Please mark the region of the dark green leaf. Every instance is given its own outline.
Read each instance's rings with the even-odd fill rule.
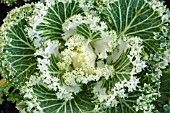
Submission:
[[[27,35],[27,32],[24,31],[25,27],[26,27],[27,23],[25,20],[21,20],[18,24],[11,26],[11,28],[6,31],[7,33],[7,37],[12,39],[10,40],[12,40],[10,44],[4,47],[4,52],[6,52],[8,53],[5,60],[3,61],[4,69],[2,74],[5,78],[6,79],[15,83],[18,83],[14,85],[16,85],[23,82],[29,77],[33,74],[34,74],[37,69],[37,62],[35,56],[34,58],[35,49],[32,43]]]
[[[83,24],[79,24],[81,25],[77,26],[76,32],[77,30],[77,33],[82,35],[86,37],[88,39],[93,39],[91,40],[101,38],[100,34],[102,34],[98,31],[94,32],[90,29],[90,26],[84,23]]]
[[[115,2],[110,4],[109,7],[105,8],[105,9],[102,13],[101,11],[101,16],[102,20],[106,22],[110,30],[116,30],[119,35],[125,35],[123,34],[130,35],[134,35],[139,36],[143,38],[147,38],[151,36],[153,36],[153,32],[159,32],[160,30],[160,26],[162,25],[161,16],[159,16],[158,12],[154,11],[148,3],[147,3],[143,0],[119,0]]]
[[[42,85],[38,84],[33,87],[33,90],[37,98],[37,101],[40,102],[40,105],[44,112],[47,113],[90,113],[92,112],[94,108],[94,104],[90,101],[92,101],[92,95],[87,94],[86,92],[82,92],[74,97],[74,99],[70,100],[61,100],[57,99],[57,97],[54,91],[51,91],[47,88]]]
[[[161,97],[157,99],[154,103],[155,104],[157,108],[160,112],[168,113],[170,112],[166,112],[166,111],[163,106],[165,106],[163,105],[169,106],[170,109],[169,101],[170,103],[170,86],[169,88],[170,84],[170,65],[168,69],[167,67],[167,69],[163,71],[163,76],[161,78],[161,88],[160,89]]]
[[[79,14],[83,12],[82,8],[79,7],[79,3],[74,1],[71,2],[73,3],[66,3],[58,2],[54,5],[50,7],[49,8],[46,15],[45,16],[43,22],[38,25],[36,29],[38,30],[36,31],[42,31],[41,36],[42,37],[47,37],[53,40],[56,39],[61,39],[62,37],[61,35],[63,34],[62,25],[65,21],[67,19],[72,16],[76,14]]]

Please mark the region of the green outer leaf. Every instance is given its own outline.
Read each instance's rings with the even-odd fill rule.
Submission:
[[[63,32],[62,28],[62,24],[66,21],[65,20],[72,16],[76,14],[79,14],[83,12],[83,9],[79,7],[79,3],[74,1],[71,2],[73,3],[65,3],[59,2],[54,5],[50,7],[49,8],[45,17],[44,18],[43,22],[38,25],[36,29],[41,32],[41,31],[44,32],[39,35],[42,37],[47,37],[51,39],[52,40],[57,39],[61,39],[62,37]]]
[[[20,91],[15,87],[13,87],[13,84],[8,82],[3,81],[6,83],[0,85],[0,103],[1,105],[4,100],[3,96],[5,95],[6,96],[8,101],[12,101],[13,103],[16,102],[20,102],[18,101],[22,100],[22,96],[20,95]]]
[[[149,39],[144,39],[143,42],[145,52],[149,54],[147,55],[154,54],[160,54],[164,53],[164,51],[165,47],[161,47],[161,43],[162,44],[166,45],[164,44],[168,42],[167,41],[165,37],[161,37],[160,35],[159,39],[154,40],[156,39],[149,37],[147,38]]]
[[[1,30],[3,34],[5,30],[17,23],[21,20],[24,19],[28,19],[31,15],[32,17],[33,11],[35,6],[34,3],[30,3],[32,4],[26,4],[18,8],[17,7],[10,11],[6,17],[3,21],[4,22],[1,27]]]
[[[154,103],[156,106],[156,108],[161,112],[168,113],[170,112],[163,111],[166,109],[163,109],[163,107],[164,105],[169,103],[170,101],[170,86],[169,88],[170,84],[170,64],[167,69],[163,71],[163,76],[161,78],[161,88],[160,89],[161,97],[157,99]],[[169,107],[170,109],[170,104],[168,105]]]
[[[123,34],[130,35],[134,35],[139,36],[143,38],[147,38],[151,36],[153,36],[153,32],[159,32],[160,30],[160,26],[162,25],[161,16],[155,11],[154,11],[148,3],[144,2],[144,0],[117,0],[119,1],[110,4],[109,7],[105,8],[105,9],[102,13],[101,11],[101,16],[102,20],[106,22],[110,30],[116,30],[119,35],[125,35]]]
[[[118,98],[118,100],[120,103],[115,107],[109,107],[105,109],[101,109],[103,110],[99,113],[144,113],[139,111],[137,112],[136,112],[134,107],[132,106],[136,104],[136,100],[140,94],[139,92],[133,92],[128,94],[128,98],[124,99],[120,98]]]
[[[42,85],[38,84],[34,86],[33,85],[33,90],[35,95],[36,95],[38,103],[39,101],[41,107],[45,113],[92,113],[92,112],[94,108],[94,104],[90,101],[92,101],[92,96],[87,94],[86,92],[83,92],[77,95],[74,99],[66,101],[67,100],[58,100],[56,95],[54,91],[51,91],[47,88]]]
[[[126,103],[123,99],[123,103],[121,102],[122,103],[115,108],[110,108],[106,109],[104,113],[137,113],[132,106],[134,104],[129,105],[129,103]],[[132,99],[132,101],[133,101],[133,100]],[[138,111],[138,113],[139,113],[139,112]]]
[[[15,83],[20,83],[24,82],[28,77],[35,73],[37,66],[37,62],[35,56],[34,58],[35,49],[32,43],[24,30],[27,24],[27,23],[24,19],[20,21],[19,22],[19,23],[10,27],[7,31],[6,29],[7,35],[7,37],[11,38],[12,40],[10,44],[4,47],[4,52],[8,52],[8,53],[5,60],[3,62],[4,68],[3,73],[2,73],[5,78],[5,79],[15,81]],[[16,85],[18,84],[14,84]]]
[[[15,84],[17,80],[15,81],[13,81],[13,78],[17,77],[12,75],[13,72],[11,67],[11,70],[6,70],[6,65],[8,69],[10,68],[9,64],[11,63],[7,61],[6,62],[6,57],[7,58],[11,57],[7,55],[9,55],[9,53],[5,53],[6,49],[6,48],[10,41],[14,36],[11,35],[13,34],[9,34],[9,30],[11,27],[13,31],[16,30],[15,28],[14,30],[14,26],[18,26],[22,19],[28,20],[26,19],[31,16],[34,8],[34,4],[32,2],[31,4],[27,4],[20,7],[21,8],[16,8],[10,11],[6,17],[3,21],[4,22],[0,28],[0,75],[2,72],[2,75],[6,78],[5,82],[6,81],[4,85],[0,87],[0,96],[6,95],[8,97],[7,100],[9,101],[16,102],[20,102],[18,101],[22,100],[22,95],[20,95],[20,91],[16,88],[20,88],[18,86],[18,84]],[[17,32],[18,31],[16,34],[21,37],[19,38],[24,38],[23,36],[18,33],[19,31],[17,27]],[[12,51],[18,52],[17,48],[16,47],[14,51],[14,48]],[[24,29],[25,27],[25,25],[21,25],[23,26]],[[14,42],[12,43],[15,45],[17,45]],[[4,65],[4,70],[2,66],[2,65]],[[8,37],[8,36],[12,36],[13,37]],[[17,85],[17,87],[13,86],[16,85]],[[3,101],[1,98],[0,101]],[[24,76],[26,77],[25,74]],[[23,81],[18,81],[21,82]],[[23,23],[25,23],[24,21]],[[20,52],[20,49],[19,50]],[[9,81],[10,80],[12,81]]]

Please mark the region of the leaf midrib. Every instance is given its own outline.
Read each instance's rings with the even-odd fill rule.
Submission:
[[[135,20],[138,16],[136,13],[138,12],[136,12],[134,17],[130,22],[128,25],[128,26],[125,27],[124,32],[123,30],[120,34],[120,36],[123,36],[131,27],[131,26]],[[138,13],[140,13],[146,4],[145,2],[140,9],[139,8]],[[127,14],[126,17],[128,17]],[[120,0],[118,0],[118,1],[119,1]]]

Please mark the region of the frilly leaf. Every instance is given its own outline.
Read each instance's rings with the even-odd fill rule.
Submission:
[[[29,16],[31,16],[32,10],[33,12],[34,5],[32,4],[28,5],[27,3],[27,5],[20,7],[22,8],[17,8],[10,12],[6,19],[5,18],[4,23],[1,28],[2,35],[2,39],[4,39],[4,43],[3,50],[2,59],[3,57],[2,64],[3,68],[2,72],[2,76],[8,81],[13,81],[11,82],[15,85],[23,83],[27,78],[37,70],[37,62],[34,56],[35,50],[35,49],[27,34],[27,32],[26,28],[29,26],[27,20]]]
[[[12,40],[10,44],[4,47],[4,52],[7,52],[7,55],[4,61],[3,60],[3,65],[4,69],[2,74],[7,80],[12,81],[17,83],[21,83],[25,81],[31,74],[35,73],[37,66],[37,62],[34,56],[35,51],[34,47],[32,43],[29,39],[24,30],[25,29],[25,25],[27,25],[27,23],[25,20],[21,20],[17,25],[11,26],[11,28],[6,31],[7,35],[7,37],[12,38]]]

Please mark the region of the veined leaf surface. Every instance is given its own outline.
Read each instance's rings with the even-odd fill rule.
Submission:
[[[117,1],[109,4],[109,7],[105,8],[105,10],[101,13],[101,17],[107,24],[110,30],[116,30],[117,32],[120,36],[125,34],[128,35],[134,35],[139,36],[143,38],[147,38],[151,36],[153,36],[153,32],[159,32],[160,30],[160,26],[162,25],[161,16],[159,16],[158,12],[154,11],[148,3],[147,3],[143,0],[119,0]]]
[[[83,92],[74,97],[74,99],[70,100],[61,100],[57,99],[57,97],[54,91],[51,91],[42,85],[38,84],[33,87],[33,90],[37,98],[37,101],[40,102],[40,105],[44,112],[47,113],[92,113],[92,112],[94,108],[94,104],[90,101],[92,101],[92,95],[89,95],[85,92]]]
[[[59,62],[59,61],[55,55],[53,54],[51,54],[50,61],[50,65],[48,67],[50,75],[51,75],[60,79],[60,83],[62,79],[60,78],[62,78],[62,74],[64,74],[58,69],[57,62]]]
[[[25,80],[35,72],[37,67],[37,62],[35,56],[34,58],[35,49],[32,42],[29,39],[29,38],[24,30],[26,25],[27,25],[27,23],[24,19],[20,21],[19,20],[18,24],[11,26],[11,28],[6,31],[7,33],[7,37],[11,38],[11,43],[5,47],[4,46],[4,51],[7,52],[8,52],[8,54],[6,58],[7,63],[3,64],[6,66],[3,72],[4,75],[6,79],[13,79],[15,82],[20,83],[24,82],[24,80]]]
[[[79,3],[74,1],[70,2],[72,3],[65,3],[59,2],[54,5],[50,7],[49,8],[46,15],[45,16],[43,22],[38,25],[37,27],[37,31],[42,31],[41,36],[43,37],[47,37],[53,40],[56,39],[61,39],[62,37],[61,35],[63,34],[62,25],[65,21],[67,19],[72,16],[76,14],[79,14],[83,12],[82,8],[79,7]]]
[[[89,25],[84,23],[82,24],[79,25],[79,27],[78,25],[76,30],[78,34],[80,34],[88,39],[88,38],[92,40],[94,40],[98,38],[101,38],[100,34],[102,34],[98,31],[94,32],[91,30]]]

